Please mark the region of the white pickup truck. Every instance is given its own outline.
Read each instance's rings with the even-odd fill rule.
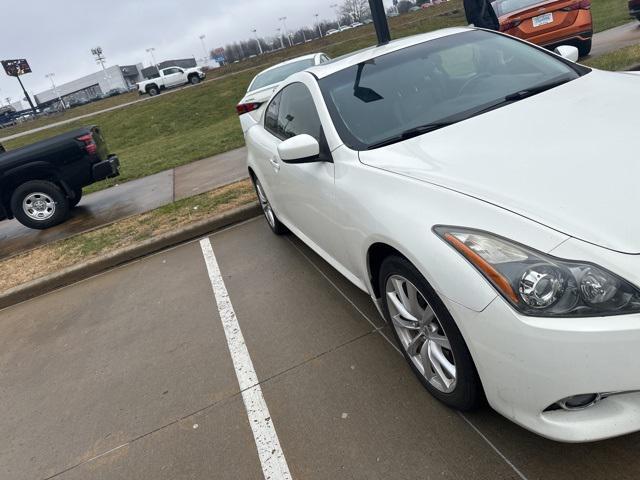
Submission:
[[[138,90],[141,95],[146,93],[152,96],[158,95],[164,89],[180,86],[189,83],[196,85],[207,76],[202,69],[198,67],[188,68],[184,68],[172,66],[159,70],[158,77],[147,80],[137,83]]]

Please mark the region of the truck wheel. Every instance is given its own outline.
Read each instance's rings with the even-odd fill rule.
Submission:
[[[18,221],[29,228],[38,229],[46,229],[63,222],[67,218],[69,211],[69,201],[61,189],[52,182],[40,180],[29,181],[19,186],[12,194],[10,203],[13,214]]]
[[[201,80],[200,80],[199,76],[195,75],[193,75],[189,80],[192,85],[194,85],[199,84]]]
[[[147,93],[151,96],[155,96],[159,94],[160,92],[158,88],[159,87],[154,86],[147,88]]]
[[[78,188],[74,190],[74,196],[73,198],[69,198],[69,207],[72,208],[76,207],[78,205],[82,198],[82,188]]]

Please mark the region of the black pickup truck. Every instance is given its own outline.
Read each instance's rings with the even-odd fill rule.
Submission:
[[[68,218],[70,209],[77,205],[82,195],[82,188],[96,182],[119,175],[119,161],[116,155],[108,154],[107,147],[100,130],[96,125],[67,132],[14,150],[5,151],[0,143],[0,220],[14,218],[27,227],[38,229],[45,229],[61,223]]]

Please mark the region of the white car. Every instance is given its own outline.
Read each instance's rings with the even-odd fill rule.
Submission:
[[[197,84],[206,78],[206,74],[200,67],[184,68],[175,66],[171,66],[158,71],[158,76],[154,78],[137,83],[137,88],[140,95],[145,94],[152,96],[158,95],[164,89],[177,87],[187,84]]]
[[[329,36],[340,32],[340,30],[336,29],[330,29],[325,32],[325,36]]]
[[[255,76],[251,82],[245,95],[236,107],[237,112],[239,116],[242,129],[245,132],[256,123],[262,114],[263,109],[261,108],[270,98],[281,82],[291,75],[312,66],[321,64],[330,60],[329,56],[320,52],[299,57],[277,64],[262,71]]]
[[[466,28],[455,28],[397,40],[299,73],[285,80],[268,104],[263,119],[247,131],[248,168],[269,225],[275,233],[293,232],[359,288],[368,292],[390,324],[411,368],[429,391],[446,404],[461,410],[476,408],[484,396],[495,410],[522,426],[548,438],[572,442],[596,440],[640,430],[640,223],[635,210],[640,203],[638,154],[636,144],[639,76],[599,71],[575,64],[577,49],[563,45],[556,54],[500,33]]]

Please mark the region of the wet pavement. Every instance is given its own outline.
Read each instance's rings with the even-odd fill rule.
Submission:
[[[632,21],[629,23],[594,34],[592,50],[589,58],[594,57],[616,50],[632,45],[640,43],[640,22],[636,21]]]
[[[0,379],[3,413],[0,419],[0,478],[80,480],[150,479],[263,479],[261,463],[222,323],[223,304],[217,304],[200,242],[191,242],[0,312]],[[478,479],[634,479],[640,477],[639,434],[586,445],[558,444],[527,432],[487,408],[472,414],[461,414],[444,407],[424,390],[389,339],[391,334],[368,298],[293,236],[274,237],[261,217],[218,233],[209,238],[238,323],[286,463],[294,479],[420,479],[443,478]]]
[[[85,196],[72,212],[70,219],[65,223],[43,231],[26,228],[15,220],[0,222],[0,259],[15,255],[22,252],[137,214],[145,212],[174,201],[208,191],[247,177],[246,162],[246,148],[241,148],[170,170],[129,182]]]

